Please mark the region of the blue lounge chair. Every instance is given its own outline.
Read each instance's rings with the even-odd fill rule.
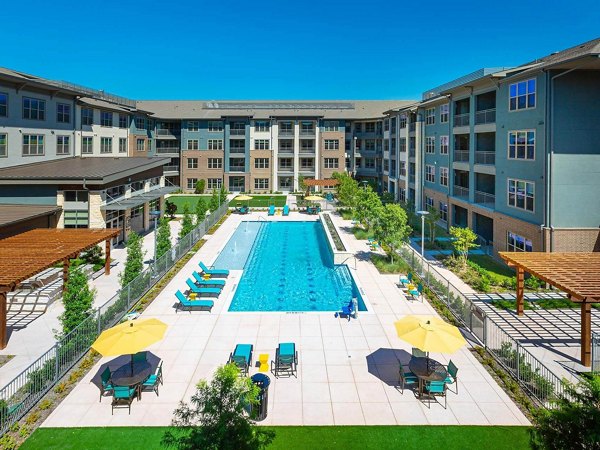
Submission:
[[[232,363],[236,365],[244,376],[248,375],[249,368],[252,362],[253,344],[237,344],[235,348],[233,353],[231,353],[229,358],[228,363]]]
[[[191,279],[187,278],[186,283],[189,288],[190,293],[194,293],[198,295],[214,295],[218,296],[221,292],[221,288],[210,288],[198,287],[193,283]]]
[[[295,343],[280,343],[276,351],[275,361],[270,362],[272,365],[271,370],[274,374],[277,378],[282,371],[290,376],[293,375],[297,377],[298,352],[295,348]]]
[[[411,283],[413,276],[412,272],[408,272],[407,276],[403,275],[400,275],[399,281],[401,285],[407,285]]]
[[[283,216],[288,216],[289,214],[289,207],[286,203],[286,205],[284,205],[283,210]]]
[[[248,214],[249,212],[249,207],[247,206],[240,206],[236,207],[235,211],[240,214]]]
[[[203,299],[189,300],[178,290],[176,293],[176,297],[178,301],[176,308],[176,314],[179,308],[185,309],[187,308],[191,314],[192,308],[209,309],[207,310],[211,311],[214,305],[214,301],[207,299]]]
[[[274,216],[275,214],[275,207],[274,205],[270,205],[268,211],[268,216]]]
[[[421,283],[419,283],[417,287],[417,289],[414,289],[407,292],[413,297],[413,299],[417,299],[422,295],[423,287]]]
[[[221,279],[210,279],[206,280],[202,278],[202,277],[198,272],[194,271],[193,272],[192,274],[195,280],[195,284],[201,287],[204,286],[216,286],[222,288],[225,286],[225,281]]]
[[[113,396],[111,414],[114,414],[114,409],[122,405],[127,406],[130,414],[131,408],[131,404],[133,399],[136,395],[136,388],[127,386],[114,386],[113,392]]]
[[[355,315],[355,309],[354,300],[351,300],[347,305],[343,306],[341,310],[340,311],[335,313],[336,318],[344,316],[348,318],[346,319],[349,321],[351,320],[349,319]]]
[[[210,275],[213,277],[227,277],[229,274],[229,270],[225,269],[209,269],[201,260],[199,263],[199,267],[202,269],[203,273]]]

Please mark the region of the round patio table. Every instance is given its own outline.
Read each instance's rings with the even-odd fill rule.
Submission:
[[[442,364],[437,361],[427,357],[412,357],[409,363],[409,370],[419,378],[419,395],[421,396],[423,392],[422,385],[423,387],[423,381],[444,381],[448,375],[446,368]]]
[[[111,377],[113,385],[120,386],[137,386],[148,378],[148,377],[152,372],[152,366],[147,362],[137,362],[133,364],[133,371],[132,369],[132,365],[129,363],[122,366],[112,373]],[[138,388],[138,399],[141,397],[140,392]]]

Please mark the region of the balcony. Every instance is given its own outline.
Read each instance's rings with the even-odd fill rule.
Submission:
[[[315,153],[315,147],[302,147],[304,148],[300,148],[299,154],[302,155],[314,155]]]
[[[414,174],[410,174],[409,177],[409,181],[410,183],[414,183],[415,181],[415,176]]]
[[[230,166],[229,168],[229,172],[245,172],[245,165],[239,166],[235,165],[237,166]]]
[[[314,137],[316,133],[315,129],[307,129],[303,130],[300,130],[300,133],[299,133],[301,137]]]
[[[475,191],[475,203],[480,204],[491,206],[493,207],[495,203],[495,196],[496,195],[481,191]]]
[[[292,147],[282,147],[284,148],[279,148],[278,153],[283,154],[293,154],[294,152],[294,148]]]
[[[468,198],[469,196],[469,188],[467,187],[462,186],[454,185],[453,194],[455,197]]]
[[[179,166],[177,165],[164,165],[163,168],[164,174],[170,174],[168,175],[178,174],[179,172]]]
[[[411,132],[415,131],[416,127],[416,122],[415,124],[414,122],[409,124],[409,132]]]
[[[294,130],[292,129],[279,129],[278,134],[279,137],[293,137],[294,135]]]
[[[181,135],[181,130],[179,129],[168,129],[158,128],[157,127],[156,132],[157,137],[164,138],[176,138]]]
[[[469,150],[455,150],[454,153],[454,162],[469,162]]]
[[[178,147],[157,147],[156,149],[156,153],[159,154],[179,154],[180,152],[180,148]]]
[[[229,151],[230,154],[244,154],[245,152],[245,148],[243,147],[231,147]]]
[[[282,165],[278,166],[278,170],[279,172],[288,173],[293,173],[294,169],[293,166],[280,166]]]
[[[475,164],[490,165],[494,165],[495,163],[495,152],[493,151],[476,151],[475,154]]]
[[[233,136],[245,136],[246,132],[245,128],[243,129],[230,129],[230,135]]]
[[[475,125],[482,124],[495,123],[496,119],[496,109],[494,108],[492,109],[491,109],[476,111],[475,116]]]
[[[469,113],[464,113],[466,114],[459,114],[454,116],[454,123],[453,121],[454,127],[456,127],[469,126],[470,122]]]
[[[411,148],[409,151],[409,157],[415,158],[414,157],[416,156],[416,152],[415,148]]]

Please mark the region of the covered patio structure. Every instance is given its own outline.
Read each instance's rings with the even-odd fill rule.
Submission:
[[[63,267],[63,290],[67,282],[70,259],[76,258],[80,253],[93,247],[105,240],[105,274],[110,274],[110,240],[120,233],[120,229],[35,229],[15,236],[0,240],[0,349],[4,349],[7,344],[7,293],[16,289],[18,284],[46,269],[62,261]]]
[[[517,299],[517,315],[524,315],[524,276],[526,272],[565,292],[572,301],[580,303],[581,311],[581,364],[587,367],[591,366],[591,304],[600,302],[600,253],[555,253],[533,252],[499,252],[500,256],[506,261],[509,266],[514,267],[516,271],[517,287],[516,291]]]

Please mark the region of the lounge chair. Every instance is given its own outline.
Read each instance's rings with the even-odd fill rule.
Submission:
[[[354,303],[354,299],[344,306],[343,305],[341,310],[335,313],[336,318],[344,316],[347,317],[347,320],[350,321],[351,317],[355,317],[356,311]]]
[[[283,216],[288,216],[289,214],[289,207],[286,203],[286,205],[284,205],[283,210]]]
[[[399,281],[399,285],[404,286],[406,286],[412,282],[413,276],[412,272],[407,272],[409,273],[405,276],[406,275],[400,275]]]
[[[458,395],[458,390],[457,375],[458,369],[452,361],[450,360],[448,365],[447,368],[448,375],[445,380],[444,380],[446,384],[455,384],[456,386],[456,390],[452,392],[454,392]]]
[[[151,390],[155,392],[158,397],[159,395],[158,388],[159,384],[163,385],[162,372],[162,360],[161,360],[154,374],[151,375],[142,383],[141,388],[142,391],[147,390]]]
[[[296,351],[294,343],[280,343],[276,351],[275,361],[272,361],[272,371],[276,377],[279,377],[281,372],[297,377],[298,352]]]
[[[274,216],[275,214],[275,207],[274,205],[270,205],[268,211],[268,216]]]
[[[113,396],[111,414],[114,414],[114,409],[124,405],[128,407],[129,415],[131,410],[131,404],[133,399],[136,395],[136,388],[127,386],[114,386],[113,392]]]
[[[210,269],[201,261],[200,260],[199,265],[199,266],[203,272],[204,273],[210,275],[212,276],[210,277],[227,277],[229,274],[229,270],[225,269]]]
[[[242,375],[247,376],[252,360],[253,344],[237,344],[235,348],[233,353],[231,353],[229,358],[228,363],[232,363],[236,365],[239,369]]]
[[[192,308],[209,309],[207,310],[211,311],[214,305],[214,301],[207,299],[203,299],[189,300],[178,290],[175,295],[178,301],[176,308],[176,314],[179,308],[185,309],[187,308],[191,314]]]
[[[249,207],[247,206],[240,206],[236,207],[235,211],[240,214],[248,214],[249,212]]]
[[[221,292],[221,288],[210,288],[198,287],[193,283],[191,279],[188,278],[186,281],[187,286],[188,286],[191,293],[194,293],[200,295],[214,295],[218,296]]]
[[[399,360],[399,384],[401,387],[401,394],[404,390],[405,384],[416,384],[419,382],[418,378],[415,374],[410,371],[406,371],[403,366]]]
[[[219,279],[212,279],[205,280],[198,272],[194,271],[193,270],[192,274],[195,280],[195,284],[199,286],[199,287],[206,286],[216,286],[222,288],[225,286],[225,280]]]
[[[427,394],[428,400],[428,407],[430,407],[431,401],[431,396],[436,397],[440,396],[444,397],[444,409],[448,408],[447,407],[447,399],[446,395],[447,387],[446,383],[443,381],[429,381],[431,382],[426,382],[425,386],[425,390]]]
[[[423,289],[423,285],[420,283],[419,282],[416,289],[409,290],[408,293],[414,298],[412,299],[417,299],[421,297]]]
[[[112,383],[111,376],[111,372],[109,368],[110,367],[106,367],[102,373],[100,379],[101,383],[100,392],[100,401],[99,399],[100,403],[102,398],[106,393],[110,393],[112,392],[114,387]]]

